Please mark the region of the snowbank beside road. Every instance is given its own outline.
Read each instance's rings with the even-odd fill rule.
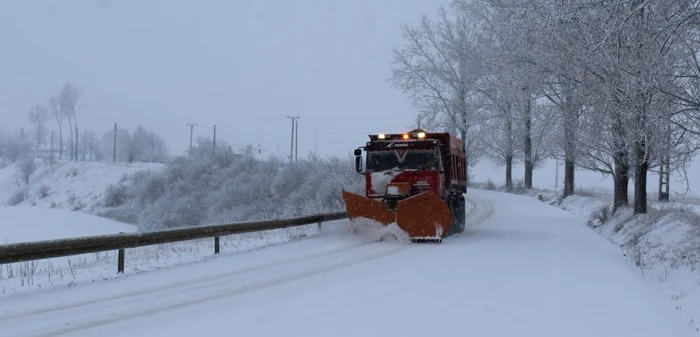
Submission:
[[[574,215],[594,231],[620,247],[625,256],[654,287],[675,301],[677,305],[677,310],[687,313],[691,318],[689,324],[696,332],[700,332],[700,217],[694,205],[681,205],[677,203],[668,204],[655,202],[650,203],[648,214],[635,216],[630,208],[621,209],[613,215],[611,203],[603,199],[575,195],[564,199],[556,205]]]
[[[700,334],[700,208],[697,197],[691,196],[676,198],[670,202],[658,202],[650,199],[648,214],[634,216],[632,208],[624,208],[612,215],[612,192],[603,188],[594,189],[577,187],[577,194],[561,200],[559,191],[535,189],[527,190],[517,186],[512,193],[527,195],[568,212],[580,220],[582,224],[617,246],[628,261],[631,267],[636,269],[654,288],[675,302],[676,310],[685,313],[691,330]],[[492,183],[472,183],[472,189],[477,188],[488,190],[505,190]]]

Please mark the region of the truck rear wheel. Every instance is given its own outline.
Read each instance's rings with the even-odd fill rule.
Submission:
[[[453,219],[451,227],[454,227],[453,233],[460,233],[464,232],[466,227],[465,220],[466,213],[465,212],[465,200],[463,195],[456,195],[452,197],[452,205],[451,210],[453,214]]]

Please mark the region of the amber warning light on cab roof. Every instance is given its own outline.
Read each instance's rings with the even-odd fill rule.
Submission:
[[[402,140],[417,139],[422,139],[426,138],[426,134],[423,130],[418,132],[409,132],[398,134],[386,134],[382,133],[375,135],[370,135],[370,140],[397,140],[404,139]]]

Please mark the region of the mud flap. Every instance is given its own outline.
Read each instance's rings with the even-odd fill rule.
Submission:
[[[419,242],[441,241],[442,238],[448,235],[452,216],[447,204],[430,190],[398,202],[396,211],[389,210],[382,202],[352,193],[343,190],[343,197],[350,220],[358,218],[365,218],[374,220],[386,226],[394,222],[413,240]]]
[[[397,223],[400,228],[407,232],[410,237],[415,240],[439,240],[448,235],[451,223],[452,215],[447,205],[444,201],[431,191],[427,191],[405,199],[398,202],[397,209]]]

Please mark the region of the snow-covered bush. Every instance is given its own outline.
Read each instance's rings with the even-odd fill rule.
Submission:
[[[588,219],[587,224],[589,226],[595,228],[606,223],[608,221],[610,213],[610,204],[606,204],[598,207],[591,213]]]
[[[202,140],[187,156],[179,157],[170,162],[164,171],[158,172],[142,171],[109,188],[104,199],[105,210],[102,215],[139,225],[140,230],[148,230],[216,223],[293,217],[318,213],[345,210],[341,191],[345,189],[357,193],[362,193],[363,178],[354,171],[354,158],[325,158],[313,157],[294,163],[283,163],[274,158],[263,160],[256,159],[251,152],[236,155],[230,150],[222,150],[213,155],[209,142]],[[217,144],[217,148],[227,149],[226,144]]]
[[[8,207],[9,206],[14,206],[26,200],[27,200],[28,196],[29,196],[29,192],[27,188],[22,188],[16,192],[11,196],[7,202]]]
[[[49,194],[50,189],[49,186],[45,185],[42,185],[38,188],[37,193],[40,199],[41,198],[46,198]]]
[[[29,182],[32,175],[36,171],[37,167],[36,162],[35,164],[34,158],[30,157],[26,157],[20,161],[18,167],[18,173],[23,183],[27,186],[29,185]]]

